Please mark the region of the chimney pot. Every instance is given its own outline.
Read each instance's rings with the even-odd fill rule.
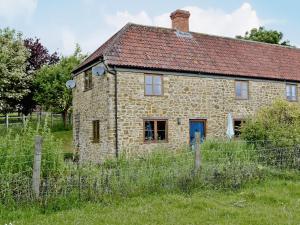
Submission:
[[[172,21],[172,28],[183,32],[189,32],[189,22],[190,12],[185,10],[179,10],[179,9],[171,13],[170,17]]]

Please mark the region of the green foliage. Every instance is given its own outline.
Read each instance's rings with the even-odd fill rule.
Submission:
[[[22,34],[8,28],[0,30],[0,113],[7,113],[16,110],[22,98],[30,92],[29,86],[32,76],[26,73],[26,61],[29,56],[29,53],[24,45],[23,46]]]
[[[249,142],[258,143],[262,141],[266,141],[274,146],[279,147],[293,146],[300,143],[300,105],[292,103],[282,100],[278,100],[271,105],[264,107],[260,110],[242,126],[241,131],[241,138]]]
[[[257,164],[256,157],[256,153],[253,145],[250,145],[245,142],[232,140],[233,141],[221,140],[206,140],[201,146],[201,150],[203,162],[202,178],[204,185],[212,188],[216,188],[237,189],[242,187],[246,184],[250,182],[258,182],[264,180],[264,176],[265,172],[262,167]]]
[[[210,139],[211,140],[206,140],[201,146],[201,151],[203,160],[209,162],[219,162],[226,161],[230,162],[235,161],[248,162],[252,160],[253,154],[253,146],[250,145],[245,142],[239,141],[234,141]]]
[[[253,143],[256,149],[256,153],[259,160],[270,165],[293,168],[300,168],[300,116],[300,105],[281,100],[278,100],[271,105],[263,108],[244,124],[241,129],[241,137],[249,143]]]
[[[30,199],[31,194],[30,187],[33,167],[34,151],[34,140],[36,135],[41,135],[43,138],[42,153],[41,176],[42,178],[50,176],[53,177],[58,177],[63,170],[64,167],[62,149],[60,141],[55,140],[45,123],[45,126],[41,128],[38,126],[34,128],[30,126],[27,126],[17,133],[10,131],[0,137],[0,200],[3,201]]]
[[[65,124],[66,125],[67,114],[71,106],[72,102],[72,91],[66,88],[65,84],[71,77],[71,73],[74,68],[83,60],[85,56],[81,54],[82,53],[78,45],[73,55],[66,57],[62,57],[59,63],[52,65],[47,65],[41,68],[37,73],[35,83],[36,88],[37,86],[37,91],[34,97],[38,104],[43,106],[45,110],[50,110],[48,111],[63,113]]]
[[[275,30],[268,30],[263,27],[259,27],[259,28],[260,29],[254,28],[249,32],[248,30],[245,34],[245,36],[237,36],[235,37],[239,39],[250,40],[255,41],[268,43],[281,45],[290,46],[290,42],[288,40],[284,41],[282,41],[283,37],[283,33]]]
[[[299,181],[295,180],[287,181],[283,179],[273,179],[259,185],[252,185],[235,192],[214,190],[197,190],[189,194],[178,193],[158,194],[119,200],[108,200],[104,202],[76,204],[69,199],[69,206],[73,206],[70,210],[60,211],[56,213],[46,211],[46,213],[35,207],[25,207],[12,210],[6,206],[0,206],[0,224],[9,224],[10,221],[15,225],[40,224],[47,225],[51,225],[55,224],[64,225],[76,224],[81,225],[97,225],[101,224],[112,225],[120,224],[125,225],[129,225],[162,224],[166,225],[201,224],[205,225],[212,224],[224,225],[237,224],[257,225],[266,224],[278,225],[287,224],[298,224],[300,220],[299,207],[300,185]],[[54,204],[59,206],[59,201]]]
[[[80,50],[76,50],[74,55],[67,57],[63,57],[58,64],[52,65],[48,65],[41,68],[37,75],[36,81],[35,81],[38,88],[37,92],[35,96],[35,99],[39,104],[44,106],[46,110],[49,110],[55,112],[63,112],[69,109],[71,105],[72,98],[71,94],[71,90],[68,90],[65,85],[66,81],[70,79],[72,70],[82,61],[83,57],[80,52]]]

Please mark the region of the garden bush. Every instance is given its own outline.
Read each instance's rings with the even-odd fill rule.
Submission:
[[[268,165],[278,166],[286,168],[300,168],[300,105],[281,100],[277,100],[272,105],[264,107],[260,110],[243,125],[241,129],[241,138],[251,144],[255,145],[257,157],[259,161]]]

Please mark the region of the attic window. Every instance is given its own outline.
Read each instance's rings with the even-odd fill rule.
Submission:
[[[194,37],[190,34],[192,33],[187,32],[183,32],[178,30],[175,32],[177,37],[186,38],[192,39],[190,38]]]

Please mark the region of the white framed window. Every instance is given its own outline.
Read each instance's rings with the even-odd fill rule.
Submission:
[[[249,82],[247,81],[235,81],[235,93],[236,99],[241,100],[247,100],[249,97]]]
[[[145,74],[145,95],[148,96],[159,96],[163,95],[163,79],[161,75],[157,75]]]
[[[286,96],[287,100],[292,101],[297,101],[297,85],[295,84],[286,84]]]

